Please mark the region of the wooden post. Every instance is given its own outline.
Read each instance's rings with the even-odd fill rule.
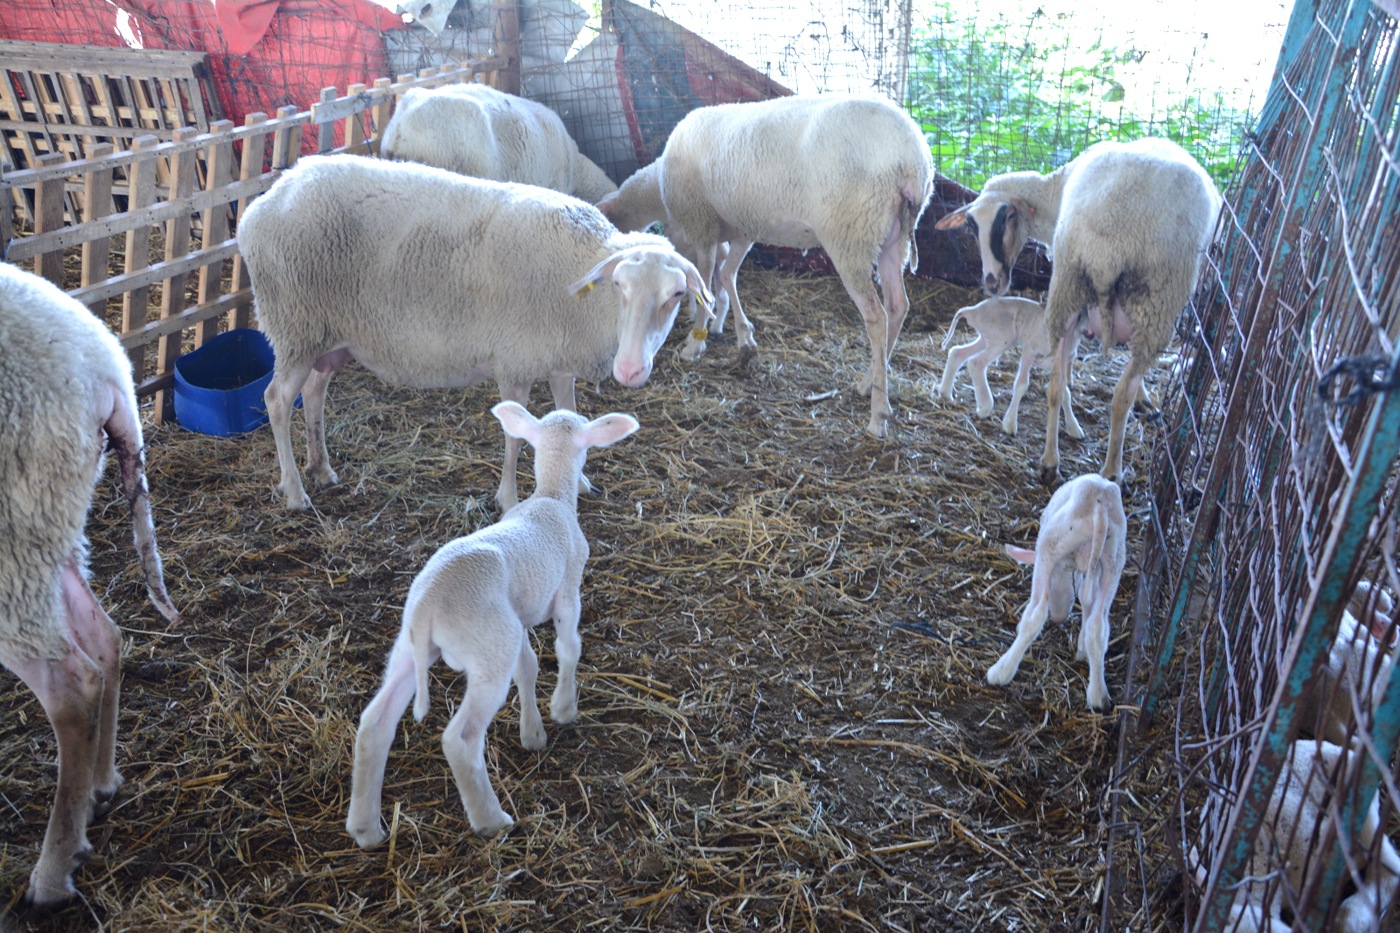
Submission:
[[[229,183],[232,178],[232,140],[225,138],[211,143],[206,162],[205,191],[213,191]],[[202,214],[202,230],[201,249],[208,250],[225,241],[232,233],[230,205],[226,204],[210,205]],[[220,293],[224,260],[200,267],[197,298],[199,304],[204,305],[217,299]],[[195,332],[194,345],[198,347],[218,333],[218,318],[209,318],[199,323]],[[227,134],[233,127],[232,121],[220,120],[210,125],[210,134]]]
[[[258,177],[263,173],[265,148],[267,135],[265,131],[245,137],[243,142],[239,176],[240,181],[248,181]],[[250,287],[250,280],[242,253],[236,253],[233,260],[231,287],[234,293]],[[243,306],[230,312],[228,323],[230,329],[250,326],[252,322],[251,307]],[[245,126],[253,126],[267,121],[266,113],[256,112],[245,116]],[[239,200],[237,207],[237,219],[242,217],[251,199],[246,197]],[[235,232],[237,223],[235,219]]]
[[[324,154],[331,152],[334,147],[334,121],[327,121],[316,127],[318,144],[317,153]],[[320,96],[320,102],[327,105],[337,98],[336,88],[332,87],[322,89]]]
[[[364,126],[364,112],[360,111],[345,117],[345,128],[344,151],[361,154],[370,154],[369,148],[366,144],[367,135]],[[350,84],[347,90],[347,96],[356,97],[365,94],[367,87],[364,83]]]
[[[154,203],[156,196],[155,160],[150,158],[133,160],[128,169],[128,211],[133,213]],[[148,267],[150,254],[150,227],[142,226],[127,232],[125,243],[125,274],[135,273]],[[146,322],[149,299],[149,287],[143,285],[123,294],[122,335],[140,329]],[[129,353],[137,383],[143,379],[145,364],[145,345],[130,347]],[[136,152],[153,147],[159,142],[155,136],[145,135],[133,139],[131,150]]]
[[[275,131],[274,138],[272,162],[272,171],[278,172],[294,164],[300,153],[301,125],[280,128]],[[277,118],[280,120],[294,118],[297,113],[297,107],[290,105],[278,109]]]
[[[60,229],[64,226],[65,200],[65,179],[60,175],[39,183],[36,190],[35,213],[35,233],[44,233]],[[52,252],[41,254],[35,258],[35,273],[64,288],[63,254],[61,249]],[[46,167],[62,164],[68,160],[64,154],[55,152],[38,156],[39,167]]]
[[[519,9],[518,0],[494,0],[493,10],[494,36],[497,56],[506,60],[506,66],[498,72],[495,87],[503,92],[518,95],[520,91],[520,74],[521,70],[519,36]]]
[[[188,200],[194,192],[195,169],[195,151],[180,151],[172,155],[170,161],[170,200]],[[171,262],[190,252],[192,212],[187,210],[166,222],[164,261]],[[188,273],[181,272],[163,281],[160,319],[165,320],[179,315],[186,306],[185,288]],[[174,363],[181,351],[181,331],[159,338],[156,376],[164,376],[173,372]],[[161,389],[155,394],[154,413],[155,424],[163,424],[167,418],[173,418],[173,390]],[[198,130],[190,126],[174,130],[173,141],[182,142],[197,136]]]
[[[377,95],[376,101],[371,111],[370,136],[370,146],[371,154],[377,156],[382,155],[381,144],[383,133],[392,114],[395,98],[389,91],[392,83],[388,77],[381,77],[375,81],[374,87]]]
[[[113,167],[108,167],[87,172],[84,179],[82,216],[85,223],[91,223],[112,213],[114,206],[112,198],[113,180]],[[87,287],[107,278],[110,254],[111,238],[104,236],[84,242],[81,249],[81,287]],[[105,158],[115,150],[111,143],[96,143],[90,147],[89,157],[95,159]],[[105,323],[106,299],[92,303],[89,307]]]

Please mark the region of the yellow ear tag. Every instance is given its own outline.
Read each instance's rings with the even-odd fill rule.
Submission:
[[[692,339],[698,342],[706,342],[708,335],[708,330],[704,327],[697,327],[692,330],[690,335]]]
[[[576,298],[580,298],[585,294],[592,291],[596,286],[597,280],[595,279],[587,282],[587,283],[577,290],[575,294]]]

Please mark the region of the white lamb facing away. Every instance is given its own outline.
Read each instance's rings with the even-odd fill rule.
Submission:
[[[308,439],[307,474],[318,484],[339,482],[329,465],[324,428],[325,393],[335,370],[354,358],[387,382],[422,388],[461,387],[494,378],[504,399],[527,403],[531,384],[548,378],[556,407],[573,409],[575,379],[603,380],[609,374],[626,387],[645,385],[686,293],[695,292],[707,307],[713,299],[693,264],[678,254],[663,236],[619,232],[590,204],[543,188],[474,179],[420,164],[339,155],[303,157],[247,209],[237,234],[250,271],[258,318],[276,353],[274,374],[265,396],[281,469],[279,488],[291,510],[311,507],[291,449],[290,422],[294,399],[302,391]],[[516,467],[521,441],[510,436],[496,500],[503,512],[517,502]]]
[[[619,224],[638,225],[660,201],[667,235],[710,283],[723,242],[731,247],[718,279],[736,319],[736,340],[741,349],[756,349],[752,326],[739,302],[734,276],[753,242],[804,249],[824,247],[863,318],[871,350],[871,366],[857,387],[872,398],[868,432],[884,438],[891,413],[887,388],[888,362],[909,307],[902,276],[913,254],[913,232],[932,190],[934,174],[929,147],[921,131],[905,111],[886,98],[830,94],[784,97],[765,101],[709,106],[693,110],[674,127],[660,158],[635,186],[623,185],[616,198],[605,199],[601,208]],[[689,360],[705,349],[704,330],[696,325],[682,354]]]
[[[994,297],[958,310],[951,321],[941,347],[947,349],[960,321],[965,320],[978,334],[977,339],[949,351],[939,391],[940,397],[953,402],[953,384],[962,366],[967,365],[971,374],[977,406],[977,417],[986,418],[992,415],[993,401],[986,370],[1008,350],[1019,346],[1021,354],[1012,397],[1002,423],[1003,431],[1011,436],[1017,434],[1019,406],[1027,388],[1032,367],[1047,368],[1053,350],[1045,322],[1044,308],[1037,302],[1019,297]],[[1069,434],[1075,438],[1082,438],[1084,433],[1073,412],[1071,392],[1066,388],[1063,409]]]
[[[1077,593],[1083,616],[1079,633],[1076,658],[1088,661],[1090,676],[1086,702],[1091,709],[1106,710],[1111,706],[1104,674],[1105,656],[1109,638],[1109,612],[1126,560],[1126,518],[1118,485],[1097,474],[1084,474],[1057,488],[1043,511],[1034,551],[1006,544],[1005,553],[1021,564],[1034,564],[1031,595],[1021,615],[1014,642],[988,672],[987,681],[994,685],[1007,685],[1013,678],[1026,651],[1039,635],[1048,617],[1058,622],[1067,618]]]
[[[506,700],[513,677],[521,703],[520,734],[523,747],[539,751],[547,740],[534,694],[538,665],[527,630],[553,618],[560,675],[551,703],[551,718],[563,724],[577,717],[576,669],[580,656],[580,586],[590,547],[577,522],[577,487],[588,449],[610,445],[636,431],[639,423],[629,415],[612,413],[589,422],[573,412],[557,411],[537,420],[520,405],[506,400],[492,408],[508,434],[528,441],[536,448],[535,492],[492,525],[442,546],[416,577],[407,596],[402,627],[387,661],[383,685],[362,714],[356,739],[347,831],[363,848],[379,844],[386,836],[380,817],[384,772],[396,727],[411,699],[418,722],[426,715],[429,703],[427,670],[439,658],[467,676],[466,696],[443,734],[443,745],[473,831],[488,837],[510,827],[514,819],[502,809],[485,768],[484,743],[487,728]]]
[[[1280,918],[1281,907],[1293,903],[1303,891],[1306,873],[1317,872],[1317,860],[1329,855],[1315,846],[1325,820],[1341,806],[1335,795],[1336,787],[1349,787],[1367,752],[1308,738],[1294,742],[1274,790],[1223,929],[1232,933],[1289,933],[1296,928]],[[1342,899],[1329,933],[1366,933],[1379,930],[1383,914],[1400,887],[1400,855],[1379,824],[1379,797],[1373,793],[1365,820],[1349,854],[1360,873],[1355,891]],[[1208,872],[1194,846],[1187,856],[1201,890],[1206,887]],[[1281,877],[1283,883],[1265,905],[1265,887]],[[1222,798],[1213,796],[1207,806],[1207,818],[1221,806]]]
[[[88,581],[88,544],[84,531],[94,489],[109,448],[118,461],[123,492],[132,512],[135,545],[150,599],[158,611],[173,624],[180,618],[167,593],[156,542],[144,466],[143,438],[129,359],[109,330],[87,309],[48,281],[9,264],[0,262],[0,483],[6,490],[0,502],[0,538],[7,542],[0,564],[0,662],[33,690],[53,726],[58,746],[57,790],[38,862],[30,875],[26,901],[39,907],[59,904],[76,893],[71,874],[92,852],[85,830],[95,813],[103,812],[123,780],[114,763],[120,676],[120,631],[98,602]]]
[[[431,89],[413,88],[404,93],[384,131],[381,151],[385,158],[420,162],[466,175],[491,180],[536,185],[595,202],[618,188],[599,167],[581,153],[557,112],[542,104],[477,83],[459,83]]]
[[[1006,294],[1012,266],[1028,238],[1047,244],[1053,263],[1047,303],[1047,330],[1057,345],[1047,395],[1047,438],[1041,465],[1041,481],[1053,484],[1059,477],[1058,419],[1069,377],[1074,335],[1100,336],[1105,350],[1119,343],[1130,343],[1131,357],[1114,391],[1108,448],[1102,474],[1111,480],[1120,478],[1128,408],[1137,400],[1147,401],[1141,381],[1170,340],[1178,316],[1189,300],[1211,241],[1222,201],[1214,183],[1197,161],[1177,145],[1165,139],[1145,138],[1128,143],[1100,142],[1049,175],[1028,171],[994,176],[974,201],[942,218],[936,225],[940,230],[970,225],[979,242],[984,276],[983,289],[990,296]]]

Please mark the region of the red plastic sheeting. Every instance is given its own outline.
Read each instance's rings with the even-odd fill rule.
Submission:
[[[261,112],[273,115],[280,106],[291,105],[303,111],[319,99],[322,88],[335,87],[342,93],[351,83],[366,83],[389,73],[382,32],[405,26],[399,16],[366,0],[221,0],[217,5],[197,0],[4,0],[0,5],[0,39],[121,47],[137,43],[144,48],[207,52],[223,116],[241,124],[248,113]],[[305,141],[307,151],[314,151],[314,139]],[[337,127],[337,145],[344,129]]]

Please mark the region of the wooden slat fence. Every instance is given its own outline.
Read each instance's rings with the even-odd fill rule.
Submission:
[[[506,61],[496,58],[351,86],[343,96],[328,88],[307,112],[286,106],[275,115],[250,114],[242,127],[217,119],[205,132],[193,127],[176,128],[165,141],[152,134],[135,137],[129,148],[118,150],[106,142],[94,144],[81,159],[56,151],[37,156],[38,167],[0,173],[0,241],[7,261],[26,267],[63,287],[107,322],[132,357],[140,396],[155,394],[156,423],[173,415],[173,365],[180,353],[198,346],[221,329],[251,325],[252,296],[248,274],[235,245],[236,218],[301,152],[304,134],[313,134],[318,151],[377,155],[380,135],[398,99],[409,89],[473,80],[504,69]],[[15,220],[20,200],[32,205],[32,231],[16,232]],[[64,206],[71,186],[80,207],[81,222],[73,223]],[[333,147],[335,125],[344,124],[344,145]],[[117,178],[124,179],[125,197],[116,196]]]

